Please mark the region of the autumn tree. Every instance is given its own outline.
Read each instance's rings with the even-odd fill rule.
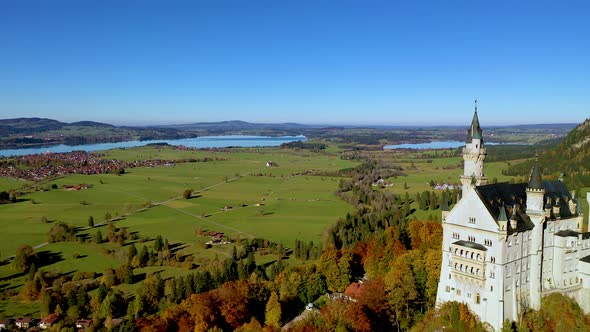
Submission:
[[[281,320],[281,305],[277,293],[273,291],[266,305],[265,315],[266,319],[265,321],[266,325],[278,328],[282,325],[280,324]]]
[[[408,255],[403,255],[406,257],[401,257],[397,259],[394,265],[384,278],[387,299],[394,314],[395,322],[398,328],[406,330],[410,328],[412,323],[412,314],[411,307],[418,294],[416,288],[415,281]]]

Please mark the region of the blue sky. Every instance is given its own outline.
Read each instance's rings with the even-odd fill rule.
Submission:
[[[184,123],[203,121],[240,120],[255,122],[298,122],[303,123],[412,125],[465,124],[471,120],[474,97],[478,97],[481,125],[570,122],[580,122],[590,115],[590,1],[269,1],[59,1],[0,0],[0,118],[37,116],[67,121],[90,120],[119,124]]]

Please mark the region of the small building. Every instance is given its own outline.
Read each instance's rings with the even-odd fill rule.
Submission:
[[[10,324],[14,323],[14,320],[12,319],[0,319],[0,331],[7,329]]]
[[[24,317],[26,318],[17,318],[15,322],[15,325],[20,328],[23,329],[27,329],[35,325],[33,319],[29,317]]]
[[[88,328],[92,324],[92,320],[90,319],[78,319],[75,324],[76,328],[84,330]]]
[[[39,326],[42,329],[47,329],[52,327],[55,323],[59,321],[61,317],[59,314],[55,313],[54,313],[45,317],[40,321]]]

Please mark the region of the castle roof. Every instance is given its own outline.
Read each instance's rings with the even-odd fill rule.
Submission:
[[[473,249],[481,250],[483,251],[487,251],[487,248],[484,246],[480,244],[474,242],[462,240],[460,240],[453,243],[454,245],[458,245],[466,247]]]
[[[545,189],[543,186],[543,182],[541,172],[539,165],[537,163],[532,167],[527,188],[532,189],[538,190]]]
[[[476,107],[472,121],[471,125],[468,131],[467,140],[466,138],[466,143],[471,143],[472,139],[482,139],[482,130],[480,126],[477,111],[477,105]]]
[[[567,229],[569,230],[561,230],[555,233],[555,236],[564,237],[575,237],[577,238],[580,233],[572,230]]]
[[[532,229],[533,225],[526,213],[526,190],[529,184],[525,183],[512,184],[506,183],[500,183],[485,185],[475,187],[476,192],[488,210],[490,214],[494,217],[496,222],[502,220],[507,221],[509,215],[517,220],[517,231]],[[571,197],[570,193],[562,182],[557,180],[546,181],[542,180],[541,185],[545,190],[545,198],[560,203],[560,214],[563,218],[571,216],[567,202]]]

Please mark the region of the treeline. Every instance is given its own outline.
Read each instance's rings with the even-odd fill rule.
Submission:
[[[295,142],[290,142],[281,144],[280,147],[283,148],[293,148],[304,149],[314,151],[325,150],[326,146],[326,144],[315,142],[293,141]]]

